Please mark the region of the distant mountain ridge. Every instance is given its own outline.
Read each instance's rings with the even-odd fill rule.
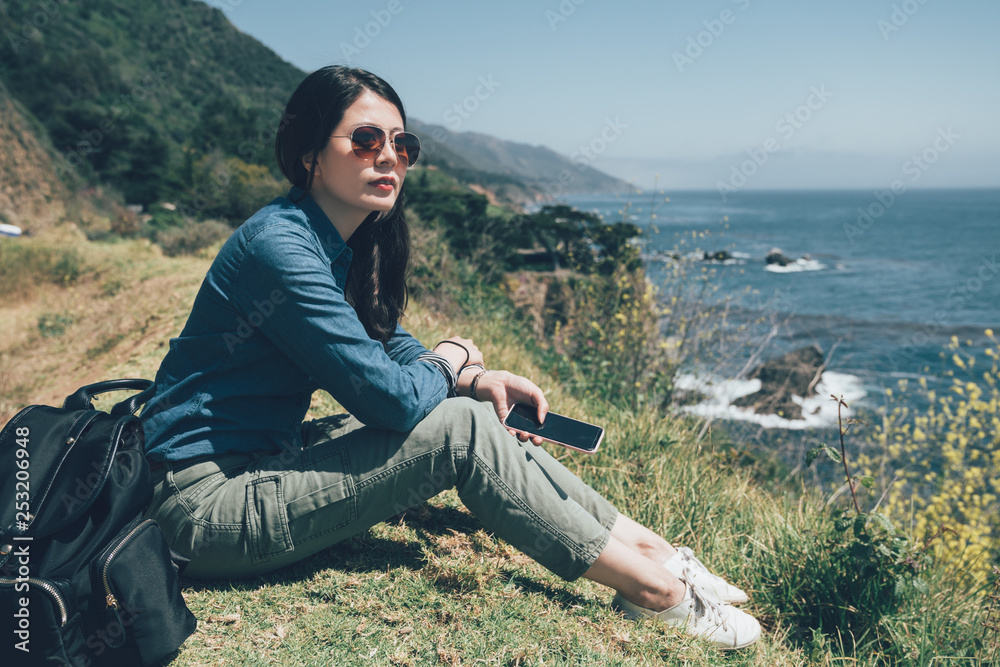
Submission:
[[[580,162],[574,162],[546,147],[503,140],[489,135],[471,132],[455,132],[438,125],[429,124],[415,119],[409,119],[409,128],[421,138],[428,164],[445,164],[457,171],[463,170],[469,173],[481,173],[510,178],[529,184],[539,200],[571,193],[592,192],[610,193],[628,190],[628,184]]]
[[[35,0],[0,0],[0,21],[5,27],[5,38],[0,41],[0,79],[27,121],[17,125],[19,134],[35,127],[39,145],[48,146],[56,171],[66,180],[113,185],[132,203],[150,204],[156,201],[205,199],[205,163],[221,156],[267,167],[278,178],[273,156],[273,135],[285,101],[305,73],[232,25],[222,11],[197,0],[163,0],[154,4],[127,0],[89,0],[85,3],[40,3]],[[412,119],[411,126],[426,144],[422,163],[435,166],[465,183],[493,193],[498,200],[519,203],[544,200],[560,193],[617,191],[626,184],[542,147],[505,141],[482,134],[458,133]],[[0,161],[7,165],[14,158],[0,145]]]

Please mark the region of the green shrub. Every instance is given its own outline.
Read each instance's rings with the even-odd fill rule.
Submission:
[[[145,225],[147,233],[151,238],[155,238],[157,232],[176,227],[181,227],[188,223],[189,219],[184,216],[173,203],[159,203],[150,208],[150,216]]]
[[[562,292],[565,301],[552,311],[557,318],[549,343],[557,358],[566,380],[585,393],[634,409],[642,405],[668,402],[675,373],[668,354],[667,345],[659,333],[659,311],[654,287],[646,280],[643,272],[620,268],[613,276],[574,276]]]
[[[195,188],[181,205],[180,210],[186,217],[198,219],[216,218],[239,224],[255,213],[258,209],[286,191],[285,186],[278,182],[264,166],[247,163],[235,157],[224,158],[216,153],[202,158],[194,164],[193,172]]]
[[[65,311],[61,313],[46,313],[41,315],[38,319],[37,325],[39,332],[43,338],[52,338],[62,336],[65,332],[67,328],[73,324],[74,320],[73,316]]]
[[[123,208],[116,212],[110,223],[111,231],[122,237],[128,238],[136,236],[140,231],[142,227],[142,223],[139,215],[133,210]]]
[[[921,544],[900,529],[884,513],[863,510],[857,494],[858,487],[873,488],[876,481],[870,476],[853,474],[849,463],[845,436],[850,427],[861,422],[851,418],[845,426],[841,411],[848,407],[842,398],[832,397],[838,404],[839,450],[824,443],[809,451],[806,462],[807,467],[824,454],[842,467],[851,502],[847,508],[834,510],[827,524],[820,524],[815,539],[805,541],[795,562],[799,565],[788,574],[797,594],[789,601],[800,621],[826,636],[835,636],[843,651],[854,652],[859,646],[874,647],[881,652],[893,646],[893,639],[886,631],[883,621],[897,614],[904,602],[915,596],[926,596],[930,589],[921,575],[933,562],[927,550],[928,543]]]
[[[479,283],[497,284],[505,272],[517,264],[517,249],[530,244],[531,236],[525,229],[527,218],[490,206],[487,196],[459,187],[454,180],[423,168],[406,181],[406,203],[410,217],[422,220],[425,226],[439,229],[451,255],[471,265],[477,271]]]
[[[630,242],[642,233],[634,224],[623,222],[607,224],[598,214],[580,211],[568,205],[546,205],[537,213],[526,216],[524,227],[530,233],[530,237],[544,248],[551,259],[554,271],[564,266],[586,274],[612,275],[621,270],[633,272],[639,270],[642,265],[638,249]]]
[[[0,244],[0,283],[4,288],[3,295],[0,300],[27,298],[34,286],[47,283],[65,286],[77,282],[86,269],[82,255],[78,249],[70,245],[48,245],[29,239],[5,239]]]

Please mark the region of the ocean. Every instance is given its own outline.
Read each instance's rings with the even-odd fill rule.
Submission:
[[[828,394],[842,395],[855,407],[877,409],[886,404],[885,392],[904,379],[926,378],[933,387],[948,383],[945,373],[951,366],[942,352],[954,336],[980,360],[990,343],[984,331],[1000,329],[1000,190],[912,190],[897,195],[887,191],[741,191],[729,194],[724,202],[717,191],[646,192],[629,196],[587,195],[568,196],[563,201],[581,210],[597,212],[608,222],[627,220],[643,229],[641,244],[650,280],[663,282],[677,240],[708,231],[695,247],[708,252],[727,251],[728,260],[708,263],[720,288],[710,299],[733,298],[736,318],[748,324],[765,318],[781,325],[762,356],[767,359],[815,342],[830,358],[815,405],[821,412],[806,419],[792,420],[751,414],[733,407],[730,400],[750,389],[745,382],[734,382],[726,373],[735,373],[746,359],[737,358],[714,374],[699,368],[681,380],[711,396],[709,400],[690,409],[706,416],[751,421],[765,427],[791,429],[836,426],[836,409]],[[776,248],[791,262],[787,266],[768,265],[764,258]],[[906,400],[919,410],[921,398],[910,391]]]

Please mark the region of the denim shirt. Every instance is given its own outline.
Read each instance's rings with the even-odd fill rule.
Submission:
[[[272,452],[301,447],[301,426],[314,391],[321,387],[364,424],[381,429],[408,431],[448,395],[446,378],[432,365],[416,358],[427,350],[399,325],[387,343],[371,340],[343,292],[352,252],[314,200],[293,188],[287,197],[276,198],[237,229],[220,250],[203,281],[181,336],[173,339],[156,375],[157,394],[142,413],[149,460],[183,460],[200,456],[239,452]]]

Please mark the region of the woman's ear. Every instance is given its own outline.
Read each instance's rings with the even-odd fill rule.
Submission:
[[[314,176],[319,174],[320,170],[320,165],[315,152],[313,152],[302,156],[301,161],[307,173],[315,169]]]

